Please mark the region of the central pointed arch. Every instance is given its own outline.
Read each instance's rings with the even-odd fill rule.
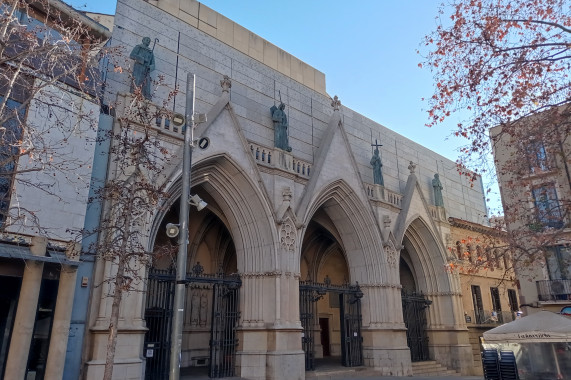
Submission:
[[[323,188],[313,200],[305,215],[302,216],[304,228],[302,232],[302,242],[307,231],[310,222],[317,217],[319,221],[339,243],[347,261],[349,268],[351,282],[368,283],[380,283],[387,278],[385,261],[385,256],[382,247],[382,240],[369,205],[364,204],[348,183],[341,179],[331,183]],[[319,218],[320,212],[328,218]]]

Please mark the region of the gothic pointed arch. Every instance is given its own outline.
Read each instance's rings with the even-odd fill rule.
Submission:
[[[328,217],[333,228],[327,228],[341,245],[350,269],[351,282],[357,281],[361,283],[381,283],[386,277],[381,239],[374,218],[366,211],[368,206],[363,204],[360,198],[344,180],[338,179],[323,187],[312,200],[305,214],[299,216],[302,218],[304,227],[302,232],[304,236],[308,223],[322,210]],[[372,268],[382,268],[380,270]]]
[[[192,178],[192,191],[198,193],[207,203],[212,204],[208,207],[224,224],[232,237],[236,251],[238,271],[244,273],[259,273],[274,270],[277,262],[276,250],[272,248],[272,242],[279,240],[274,226],[272,209],[268,204],[262,190],[258,187],[241,167],[228,154],[220,153],[201,160],[193,165]],[[151,236],[156,236],[162,224],[162,220],[166,212],[181,195],[181,172],[174,174],[169,191],[170,197],[155,216]],[[149,240],[149,249],[154,244],[154,240]]]
[[[408,226],[405,231],[402,242],[403,248],[403,256],[406,255],[406,261],[413,273],[416,280],[417,290],[425,293],[442,292],[448,292],[452,291],[453,285],[451,282],[449,274],[445,271],[446,263],[445,248],[430,228],[428,223],[421,217],[417,216]]]

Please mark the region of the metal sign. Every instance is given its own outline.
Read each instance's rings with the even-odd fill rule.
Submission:
[[[172,121],[174,125],[178,127],[182,126],[185,122],[185,116],[179,113],[175,113],[173,116]]]
[[[210,141],[207,137],[203,137],[198,140],[198,147],[203,150],[207,149],[209,147]]]

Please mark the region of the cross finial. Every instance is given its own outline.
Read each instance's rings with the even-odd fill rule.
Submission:
[[[383,145],[379,143],[377,139],[375,139],[375,143],[370,145],[373,147],[376,147],[377,149],[383,146]]]
[[[409,171],[410,169],[410,174],[414,174],[415,172],[416,164],[413,163],[413,161],[410,161],[410,163],[408,167]]]
[[[220,81],[220,84],[223,92],[229,92],[229,91],[231,87],[231,81],[229,76],[225,75],[224,74],[223,80]]]
[[[331,104],[334,109],[334,111],[338,111],[341,104],[341,103],[337,95],[335,95],[333,99]]]

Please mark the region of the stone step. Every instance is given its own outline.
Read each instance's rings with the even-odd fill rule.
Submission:
[[[416,362],[412,363],[413,376],[438,376],[442,377],[451,376],[457,376],[458,374],[455,370],[450,370],[442,365],[435,361],[424,361],[422,362]]]
[[[343,368],[327,369],[311,371],[307,371],[305,374],[305,379],[320,380],[349,379],[357,376],[360,378],[367,377],[376,378],[379,376],[379,372],[378,372],[366,367],[354,367],[352,368]]]

